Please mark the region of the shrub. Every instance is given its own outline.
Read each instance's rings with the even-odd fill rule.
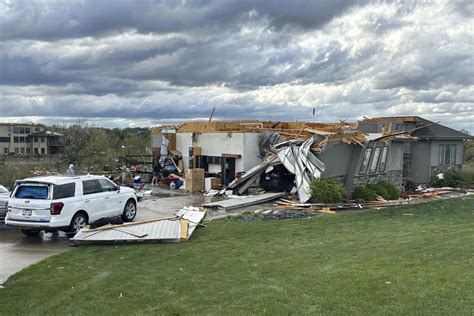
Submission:
[[[400,190],[395,186],[387,181],[382,181],[378,183],[378,184],[382,186],[387,190],[388,194],[388,199],[391,200],[395,200],[399,199],[400,195]]]
[[[377,196],[381,196],[383,198],[387,200],[391,200],[398,199],[400,195],[400,191],[396,187],[387,181],[383,181],[376,184],[370,184],[365,186],[357,187],[354,190],[352,197],[354,199],[361,199],[367,201],[372,201],[376,200]]]
[[[371,184],[367,185],[367,188],[371,190],[377,195],[381,197],[386,200],[390,199],[388,198],[390,197],[388,192],[384,186],[378,183],[376,184]]]
[[[376,200],[376,193],[372,190],[368,188],[365,186],[361,186],[355,188],[352,194],[352,198],[358,200],[372,201]]]
[[[437,176],[433,176],[433,177],[429,185],[433,187],[446,187],[465,188],[463,189],[470,188],[474,188],[474,173],[465,171],[448,170],[444,174],[443,179],[439,179]]]
[[[312,181],[310,185],[311,199],[313,202],[326,203],[337,203],[341,202],[345,194],[345,190],[338,180],[333,178],[324,178],[322,179],[316,179]]]

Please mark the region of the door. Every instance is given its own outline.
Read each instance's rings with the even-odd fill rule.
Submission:
[[[123,209],[123,203],[121,203],[122,196],[114,183],[106,179],[97,179],[98,182],[101,188],[104,197],[105,203],[105,208],[107,212],[108,217],[116,216],[122,214]]]
[[[8,215],[9,219],[26,222],[50,222],[51,218],[50,205],[51,202],[50,197],[50,189],[51,185],[46,183],[23,183],[16,187],[13,195],[9,200],[9,207],[10,211]]]
[[[83,206],[89,214],[89,222],[92,222],[98,219],[103,217],[107,217],[108,212],[106,204],[105,196],[102,191],[101,187],[98,181],[94,179],[92,180],[86,180],[82,181],[83,193]]]

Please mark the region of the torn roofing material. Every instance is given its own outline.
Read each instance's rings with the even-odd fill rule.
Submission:
[[[78,244],[93,243],[147,242],[175,242],[184,241],[188,239],[205,216],[206,212],[199,211],[197,208],[185,207],[174,217],[142,222],[135,222],[118,225],[110,225],[94,229],[82,229],[70,240]]]

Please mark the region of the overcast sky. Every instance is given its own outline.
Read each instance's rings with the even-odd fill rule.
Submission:
[[[248,119],[336,121],[340,119],[357,120],[364,116],[419,115],[459,129],[463,128],[474,132],[474,8],[473,1],[362,1],[326,0],[248,1],[244,0],[194,1],[100,0],[26,1],[0,0],[0,121],[34,121],[48,124],[70,122],[87,117],[94,125],[111,127],[146,126],[192,119],[207,119],[215,106],[215,119]]]

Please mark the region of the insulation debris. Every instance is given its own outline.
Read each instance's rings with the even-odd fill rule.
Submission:
[[[120,243],[141,242],[178,242],[188,240],[194,231],[200,224],[206,215],[206,211],[200,211],[199,208],[191,207],[184,207],[173,217],[149,221],[127,223],[120,225],[109,225],[94,229],[85,228],[79,231],[71,240],[74,244]]]

